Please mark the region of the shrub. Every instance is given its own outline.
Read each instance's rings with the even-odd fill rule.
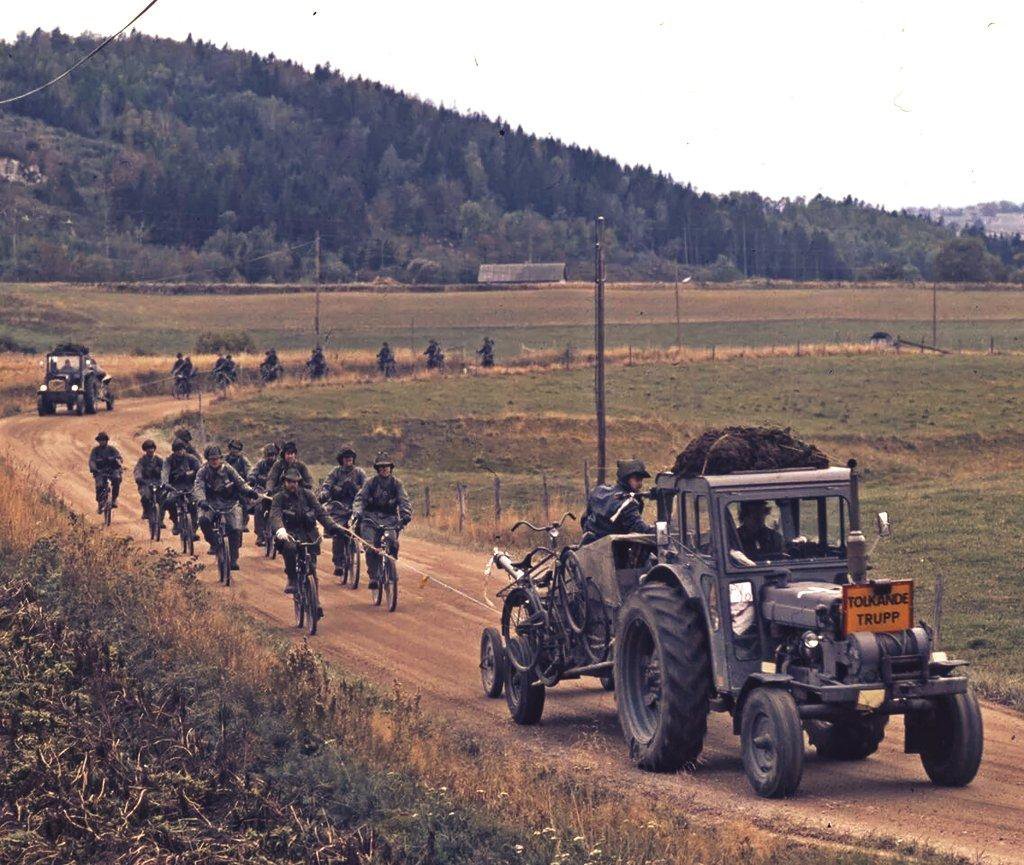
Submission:
[[[251,335],[245,331],[224,331],[220,332],[206,331],[197,336],[194,347],[194,352],[198,354],[213,354],[223,351],[238,353],[255,351],[255,343]]]

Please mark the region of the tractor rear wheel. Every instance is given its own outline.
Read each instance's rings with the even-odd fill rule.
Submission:
[[[674,771],[696,760],[703,747],[709,709],[711,676],[708,645],[703,618],[699,610],[689,605],[681,589],[656,583],[642,586],[629,596],[619,612],[613,674],[616,691],[619,721],[633,760],[639,767],[652,771]]]
[[[862,760],[875,753],[884,738],[888,717],[883,715],[845,720],[830,721],[810,720],[805,725],[810,742],[816,749],[818,756],[823,759],[846,761]]]
[[[983,749],[983,723],[979,705],[973,692],[944,696],[937,700],[921,751],[921,760],[926,772],[933,783],[940,786],[963,787],[973,780],[980,765]]]
[[[779,688],[757,687],[748,697],[742,708],[741,723],[741,745],[743,766],[749,782],[758,795],[767,798],[777,798],[791,796],[798,788],[802,775],[804,752],[803,730],[794,698],[788,691]]]

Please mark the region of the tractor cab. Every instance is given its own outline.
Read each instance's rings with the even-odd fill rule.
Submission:
[[[86,346],[73,343],[64,343],[53,348],[41,363],[44,372],[43,381],[38,390],[37,402],[40,415],[54,414],[57,405],[64,405],[68,411],[79,413],[94,413],[99,402],[104,402],[108,409],[112,409],[114,400],[111,384],[111,377],[102,370]]]

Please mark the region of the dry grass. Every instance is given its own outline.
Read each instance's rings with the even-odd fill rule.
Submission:
[[[51,601],[62,605],[70,621],[118,639],[123,662],[149,676],[148,688],[157,689],[188,671],[215,671],[217,684],[200,690],[217,706],[227,743],[239,732],[234,727],[278,718],[306,748],[277,783],[315,766],[318,790],[349,790],[348,815],[358,818],[367,804],[389,833],[419,841],[419,855],[402,861],[436,862],[513,860],[528,863],[703,863],[707,865],[794,865],[808,861],[851,864],[907,859],[777,836],[748,825],[700,826],[672,805],[655,802],[635,791],[609,788],[585,774],[556,766],[519,747],[508,751],[427,717],[414,702],[397,693],[385,698],[355,681],[337,676],[303,648],[286,653],[227,607],[210,603],[191,572],[168,559],[146,554],[133,544],[92,530],[67,515],[55,501],[39,501],[24,473],[0,463],[0,482],[9,493],[0,502],[0,541],[8,552],[32,544],[32,574],[49,585]],[[295,803],[297,823],[322,838],[333,830],[328,813],[308,814],[301,800]],[[242,739],[253,752],[230,745],[236,766],[256,757],[259,747],[256,737]],[[42,548],[36,545],[43,527],[52,540]],[[926,854],[912,860],[951,861]],[[266,781],[255,774],[250,782],[258,787]],[[383,784],[365,792],[359,783]],[[339,861],[390,861],[370,858]],[[392,798],[379,801],[386,789]]]

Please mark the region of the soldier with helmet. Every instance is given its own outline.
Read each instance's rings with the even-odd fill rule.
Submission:
[[[133,476],[137,486],[142,504],[143,519],[148,520],[151,508],[157,507],[161,508],[160,519],[162,525],[164,508],[159,500],[153,496],[153,488],[159,489],[161,485],[164,460],[156,454],[156,443],[151,439],[145,439],[142,444],[143,455],[137,462],[133,471]]]
[[[228,454],[224,459],[226,463],[236,470],[244,481],[250,482],[251,465],[244,455],[244,445],[239,439],[232,439],[227,442]],[[251,507],[243,504],[243,532],[248,532],[248,524]]]
[[[196,475],[193,493],[199,509],[199,525],[206,540],[210,545],[210,552],[214,553],[213,510],[225,514],[228,529],[232,570],[238,570],[238,558],[243,526],[243,508],[246,498],[256,495],[254,491],[238,473],[235,469],[225,462],[220,447],[211,444],[205,451],[206,462]]]
[[[591,493],[581,522],[583,530],[591,535],[590,541],[612,534],[653,533],[655,528],[643,520],[642,513],[643,506],[642,495],[643,480],[651,477],[642,461],[634,459],[617,461],[617,482],[613,485],[604,484],[596,486]]]
[[[248,479],[250,484],[258,491],[267,491],[269,473],[279,457],[280,449],[276,443],[270,442],[262,449],[263,456],[251,469]],[[254,525],[257,546],[263,546],[266,522],[269,511],[269,503],[264,499],[254,506]]]
[[[307,489],[312,489],[313,484],[311,475],[307,466],[297,458],[297,444],[293,441],[286,441],[282,446],[280,456],[269,472],[267,482],[267,491],[271,496],[280,491],[282,484],[282,475],[287,468],[295,467],[300,473],[302,486]]]
[[[197,521],[196,505],[191,496],[194,486],[196,476],[201,466],[198,457],[188,452],[186,442],[176,437],[172,443],[172,453],[164,462],[161,478],[163,485],[173,490],[175,494],[188,496],[188,504],[193,524]],[[173,534],[177,535],[180,531],[176,509],[171,509]]]
[[[303,474],[294,466],[289,466],[281,475],[282,489],[273,497],[269,517],[276,542],[282,552],[287,580],[285,593],[294,594],[296,575],[296,551],[293,541],[318,542],[320,537],[316,527],[318,521],[331,534],[341,534],[344,528],[334,520],[317,498],[303,483]],[[318,610],[319,617],[323,615],[322,610]]]
[[[366,480],[366,473],[355,465],[356,453],[352,447],[346,446],[339,450],[336,456],[338,464],[326,478],[319,492],[319,500],[324,503],[329,513],[340,523],[347,524],[351,517],[354,499]],[[348,540],[340,536],[334,538],[332,553],[335,576],[344,576],[344,553]]]
[[[394,528],[397,534],[412,520],[412,507],[403,485],[394,475],[395,462],[386,451],[380,451],[372,463],[377,473],[361,487],[353,502],[352,520],[360,537],[369,545],[365,551],[370,589],[376,588],[380,567],[382,562],[380,554],[374,551],[378,547],[383,529],[389,527]]]
[[[192,442],[193,438],[191,431],[184,427],[179,427],[173,431],[173,440],[179,440],[184,444],[186,453],[198,459],[199,455]]]
[[[123,458],[118,449],[109,444],[109,435],[105,432],[99,432],[95,438],[97,445],[91,450],[88,463],[90,473],[94,476],[95,483],[98,512],[103,512],[103,491],[108,480],[111,488],[111,507],[115,509],[118,505],[118,499],[122,477]]]

